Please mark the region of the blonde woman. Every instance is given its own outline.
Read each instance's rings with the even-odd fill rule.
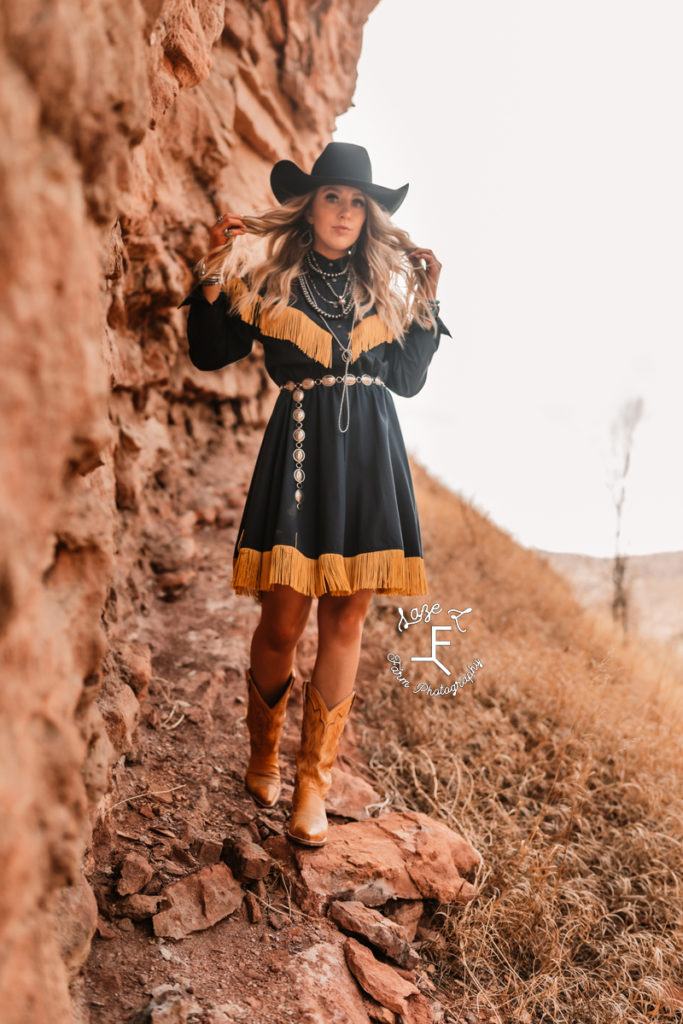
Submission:
[[[262,614],[252,640],[247,680],[250,756],[245,785],[259,805],[274,806],[280,794],[278,747],[294,678],[294,655],[314,598],[318,597],[318,651],[311,679],[304,683],[303,723],[288,835],[304,845],[323,846],[327,835],[325,801],[340,740],[353,700],[363,627],[372,594],[421,595],[427,592],[419,524],[408,461],[391,393],[410,397],[421,389],[442,333],[449,333],[439,318],[436,292],[441,266],[431,250],[419,248],[390,220],[409,188],[388,189],[373,182],[369,156],[363,147],[334,141],[325,148],[308,175],[290,161],[279,161],[272,170],[271,186],[280,205],[255,218],[223,213],[211,229],[209,254],[196,267],[200,281],[181,305],[189,304],[188,333],[190,359],[199,370],[216,370],[249,355],[255,340],[263,345],[266,369],[281,390],[264,434],[237,535],[233,564],[232,588],[260,600]],[[256,237],[266,251],[256,256],[248,244]]]

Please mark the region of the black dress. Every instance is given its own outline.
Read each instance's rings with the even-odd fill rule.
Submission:
[[[240,317],[230,311],[230,297],[222,290],[213,305],[206,300],[199,285],[180,304],[190,306],[187,328],[190,360],[199,370],[217,370],[250,354],[254,340],[262,342],[267,372],[281,389],[263,437],[241,519],[234,551],[232,585],[236,592],[256,596],[283,583],[306,595],[345,595],[367,588],[379,593],[421,595],[428,593],[417,510],[408,460],[391,393],[412,397],[423,387],[431,360],[443,334],[451,334],[438,318],[436,333],[412,323],[400,346],[372,311],[352,330],[352,359],[346,372],[338,343],[296,287],[285,313],[275,319],[252,309]],[[341,343],[347,345],[351,321],[347,318],[327,321]],[[345,385],[329,379],[346,373],[368,379],[346,385],[347,409],[339,410]],[[324,270],[340,270],[347,257],[332,261],[315,254]],[[245,286],[237,279],[228,286],[232,295]]]

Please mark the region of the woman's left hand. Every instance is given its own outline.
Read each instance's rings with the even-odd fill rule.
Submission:
[[[438,282],[442,267],[432,250],[424,248],[417,248],[408,253],[409,258],[418,261],[423,260],[426,265],[425,269],[429,280],[429,297],[435,299]]]

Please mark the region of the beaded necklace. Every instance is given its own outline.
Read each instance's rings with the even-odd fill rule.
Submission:
[[[345,275],[349,269],[350,265],[350,256],[344,265],[340,269],[335,271],[331,270],[326,270],[319,264],[315,250],[309,249],[306,253],[304,258],[308,267],[321,277],[327,279],[335,279]]]
[[[338,271],[325,271],[321,266],[310,249],[304,258],[305,269],[299,275],[301,290],[306,301],[312,309],[320,315],[333,319],[341,319],[348,316],[354,306],[354,296],[355,276],[349,260],[344,267]],[[316,284],[316,278],[326,286],[333,296],[333,300],[322,294]],[[330,281],[344,277],[344,285],[341,293],[336,291]],[[321,303],[326,303],[328,307],[332,305],[332,309],[322,307]]]
[[[305,268],[298,278],[302,294],[306,302],[319,316],[338,345],[344,366],[343,385],[338,417],[338,429],[342,434],[348,430],[350,423],[350,410],[348,394],[348,367],[352,359],[351,340],[356,321],[354,296],[355,276],[350,260],[338,271],[325,271],[320,265],[313,250],[308,250],[304,258]],[[353,314],[347,344],[343,345],[327,319],[342,319],[348,317],[353,309]],[[330,304],[330,300],[323,296],[315,284],[315,276],[323,280],[335,298],[335,309],[331,310],[323,309],[316,300],[313,293],[324,302]],[[342,293],[335,291],[330,281],[345,277]],[[345,411],[346,425],[342,427],[342,415]]]

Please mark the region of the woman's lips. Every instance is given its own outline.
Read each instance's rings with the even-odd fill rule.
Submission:
[[[350,230],[348,227],[344,226],[335,226],[334,230],[335,230],[342,233],[346,233]]]

